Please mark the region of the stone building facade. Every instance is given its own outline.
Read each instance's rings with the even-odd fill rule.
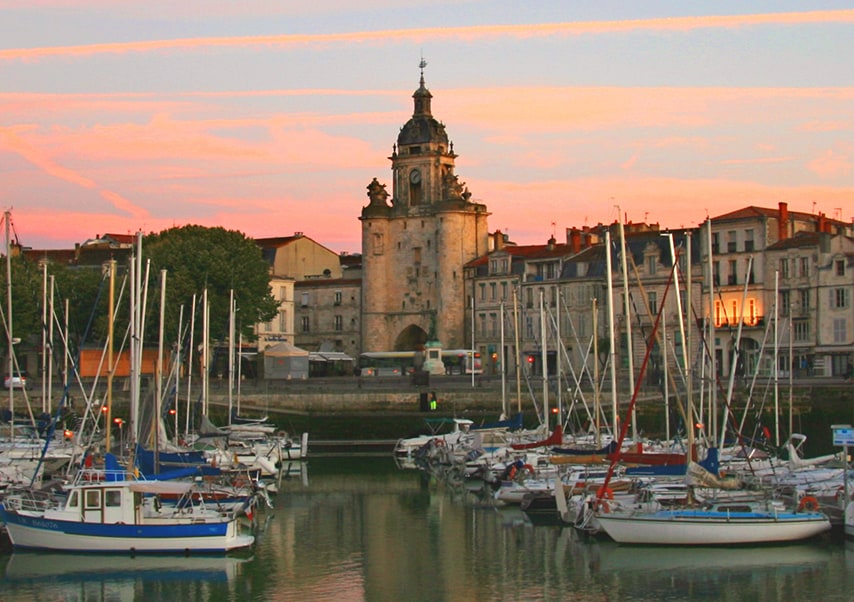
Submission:
[[[437,340],[446,348],[466,348],[466,292],[463,269],[466,263],[488,251],[487,207],[471,200],[471,194],[454,171],[457,156],[442,123],[433,117],[431,106],[432,95],[424,85],[423,64],[420,85],[413,95],[414,109],[412,116],[401,128],[391,156],[391,194],[376,178],[367,186],[369,202],[361,211],[362,242],[361,351],[409,350],[421,348],[427,340]]]

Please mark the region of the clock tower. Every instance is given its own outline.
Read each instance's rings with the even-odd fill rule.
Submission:
[[[401,128],[391,156],[391,196],[376,178],[367,186],[369,202],[362,210],[362,351],[406,350],[419,349],[429,340],[438,340],[444,348],[463,348],[471,345],[465,327],[466,301],[462,266],[488,251],[487,206],[471,201],[471,193],[455,173],[456,154],[442,123],[432,116],[432,95],[425,85],[424,74],[426,63],[422,59],[420,85],[413,94],[414,108],[412,116]]]

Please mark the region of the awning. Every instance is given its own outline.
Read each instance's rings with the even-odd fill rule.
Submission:
[[[319,352],[327,361],[348,361],[352,362],[354,359],[342,352]]]
[[[323,352],[309,352],[309,362],[317,362],[354,361],[354,359],[342,352],[325,351]]]

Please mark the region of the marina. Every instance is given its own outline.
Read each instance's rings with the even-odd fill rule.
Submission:
[[[63,555],[18,551],[0,556],[0,598],[13,602],[41,600],[281,600],[582,600],[782,600],[805,599],[837,601],[850,599],[854,549],[833,533],[796,544],[710,548],[637,547],[584,536],[568,526],[533,524],[518,507],[498,507],[482,490],[451,486],[417,471],[399,469],[391,458],[343,457],[310,459],[302,476],[283,480],[273,508],[260,510],[256,544],[249,550],[224,556]]]

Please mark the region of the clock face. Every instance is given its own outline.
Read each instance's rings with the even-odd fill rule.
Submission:
[[[421,174],[419,170],[417,169],[413,169],[410,173],[410,180],[413,184],[417,184],[420,183],[421,179]]]

